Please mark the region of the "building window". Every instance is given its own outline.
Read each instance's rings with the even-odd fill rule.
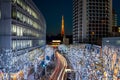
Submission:
[[[16,25],[12,25],[12,31],[11,31],[13,36],[16,36],[17,32],[16,27]]]
[[[13,51],[14,50],[16,49],[16,41],[13,41],[12,44]]]
[[[13,24],[11,29],[12,35],[13,36],[28,36],[32,37],[30,36],[35,37],[40,37],[41,38],[42,37],[40,33],[33,30],[27,28],[23,28],[23,26],[18,26]]]
[[[13,3],[16,3],[16,0],[12,0]]]
[[[32,47],[32,40],[13,40],[12,42],[12,46],[13,50],[17,49],[21,49],[25,48]]]
[[[17,12],[17,18],[18,20],[28,24],[32,26],[36,29],[41,30],[41,29],[40,25],[28,17],[19,12]],[[16,15],[15,12],[14,14]]]
[[[17,16],[16,12],[13,8],[12,13],[12,18],[14,19],[18,18],[15,16]]]
[[[31,15],[35,18],[38,19],[38,16],[36,12],[32,9],[24,2],[21,0],[16,0],[18,1],[14,0],[13,1],[14,3],[18,2],[16,3],[25,10]]]
[[[39,40],[39,45],[44,45],[45,44],[45,40]]]
[[[17,36],[23,36],[23,32],[22,27],[17,27]]]

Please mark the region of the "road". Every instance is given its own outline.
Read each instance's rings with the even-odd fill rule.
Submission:
[[[57,61],[56,66],[54,71],[50,77],[50,79],[48,80],[64,80],[65,78],[65,71],[67,68],[67,62],[65,58],[58,52],[55,53],[55,54]]]

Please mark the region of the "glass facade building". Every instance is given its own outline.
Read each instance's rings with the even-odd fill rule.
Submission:
[[[116,12],[113,10],[112,13],[112,15],[113,27],[117,26],[117,18],[118,20]]]
[[[12,50],[11,56],[12,55],[17,56],[21,56],[25,54],[27,52],[29,52],[35,49],[37,49],[45,46],[46,44],[46,22],[44,18],[44,17],[40,11],[33,2],[32,0],[0,0],[0,57],[2,54],[4,55],[5,50]],[[7,58],[5,55],[4,58],[5,59],[7,60]]]
[[[101,39],[101,38],[106,37],[107,37],[110,32],[112,32],[112,0],[73,0],[73,43],[80,43],[82,42],[95,43]]]
[[[1,26],[0,33],[0,49],[12,49],[14,51],[18,50],[17,51],[26,49],[31,48],[36,48],[42,46],[44,46],[46,43],[46,23],[44,18],[42,14],[38,9],[34,3],[30,0],[0,0],[0,28]]]

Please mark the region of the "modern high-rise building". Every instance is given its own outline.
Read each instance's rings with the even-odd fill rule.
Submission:
[[[6,50],[13,50],[11,51],[15,53],[15,55],[21,55],[25,53],[26,51],[28,52],[34,49],[39,48],[43,46],[45,46],[46,42],[46,22],[41,12],[40,11],[33,2],[32,0],[0,0],[0,54]]]
[[[112,32],[112,0],[73,0],[73,43],[80,43],[82,42],[95,43],[101,39],[101,38],[109,36],[108,35],[108,33]]]
[[[113,10],[112,12],[112,16],[113,26],[112,24],[113,27],[117,26],[117,18],[118,20],[116,12]]]
[[[117,23],[118,23],[118,17],[116,12],[113,8],[112,13],[112,33],[110,35],[113,37],[119,37],[120,36],[119,27]]]

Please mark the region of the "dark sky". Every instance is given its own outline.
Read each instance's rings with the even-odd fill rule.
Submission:
[[[72,34],[72,0],[33,0],[44,16],[46,20],[47,26],[47,34],[56,34],[60,33],[61,27],[61,21],[62,15],[64,15],[65,23],[65,34]],[[116,11],[118,15],[119,19],[118,17],[119,21],[118,20],[119,24],[120,26],[120,0],[113,0],[113,7]]]

